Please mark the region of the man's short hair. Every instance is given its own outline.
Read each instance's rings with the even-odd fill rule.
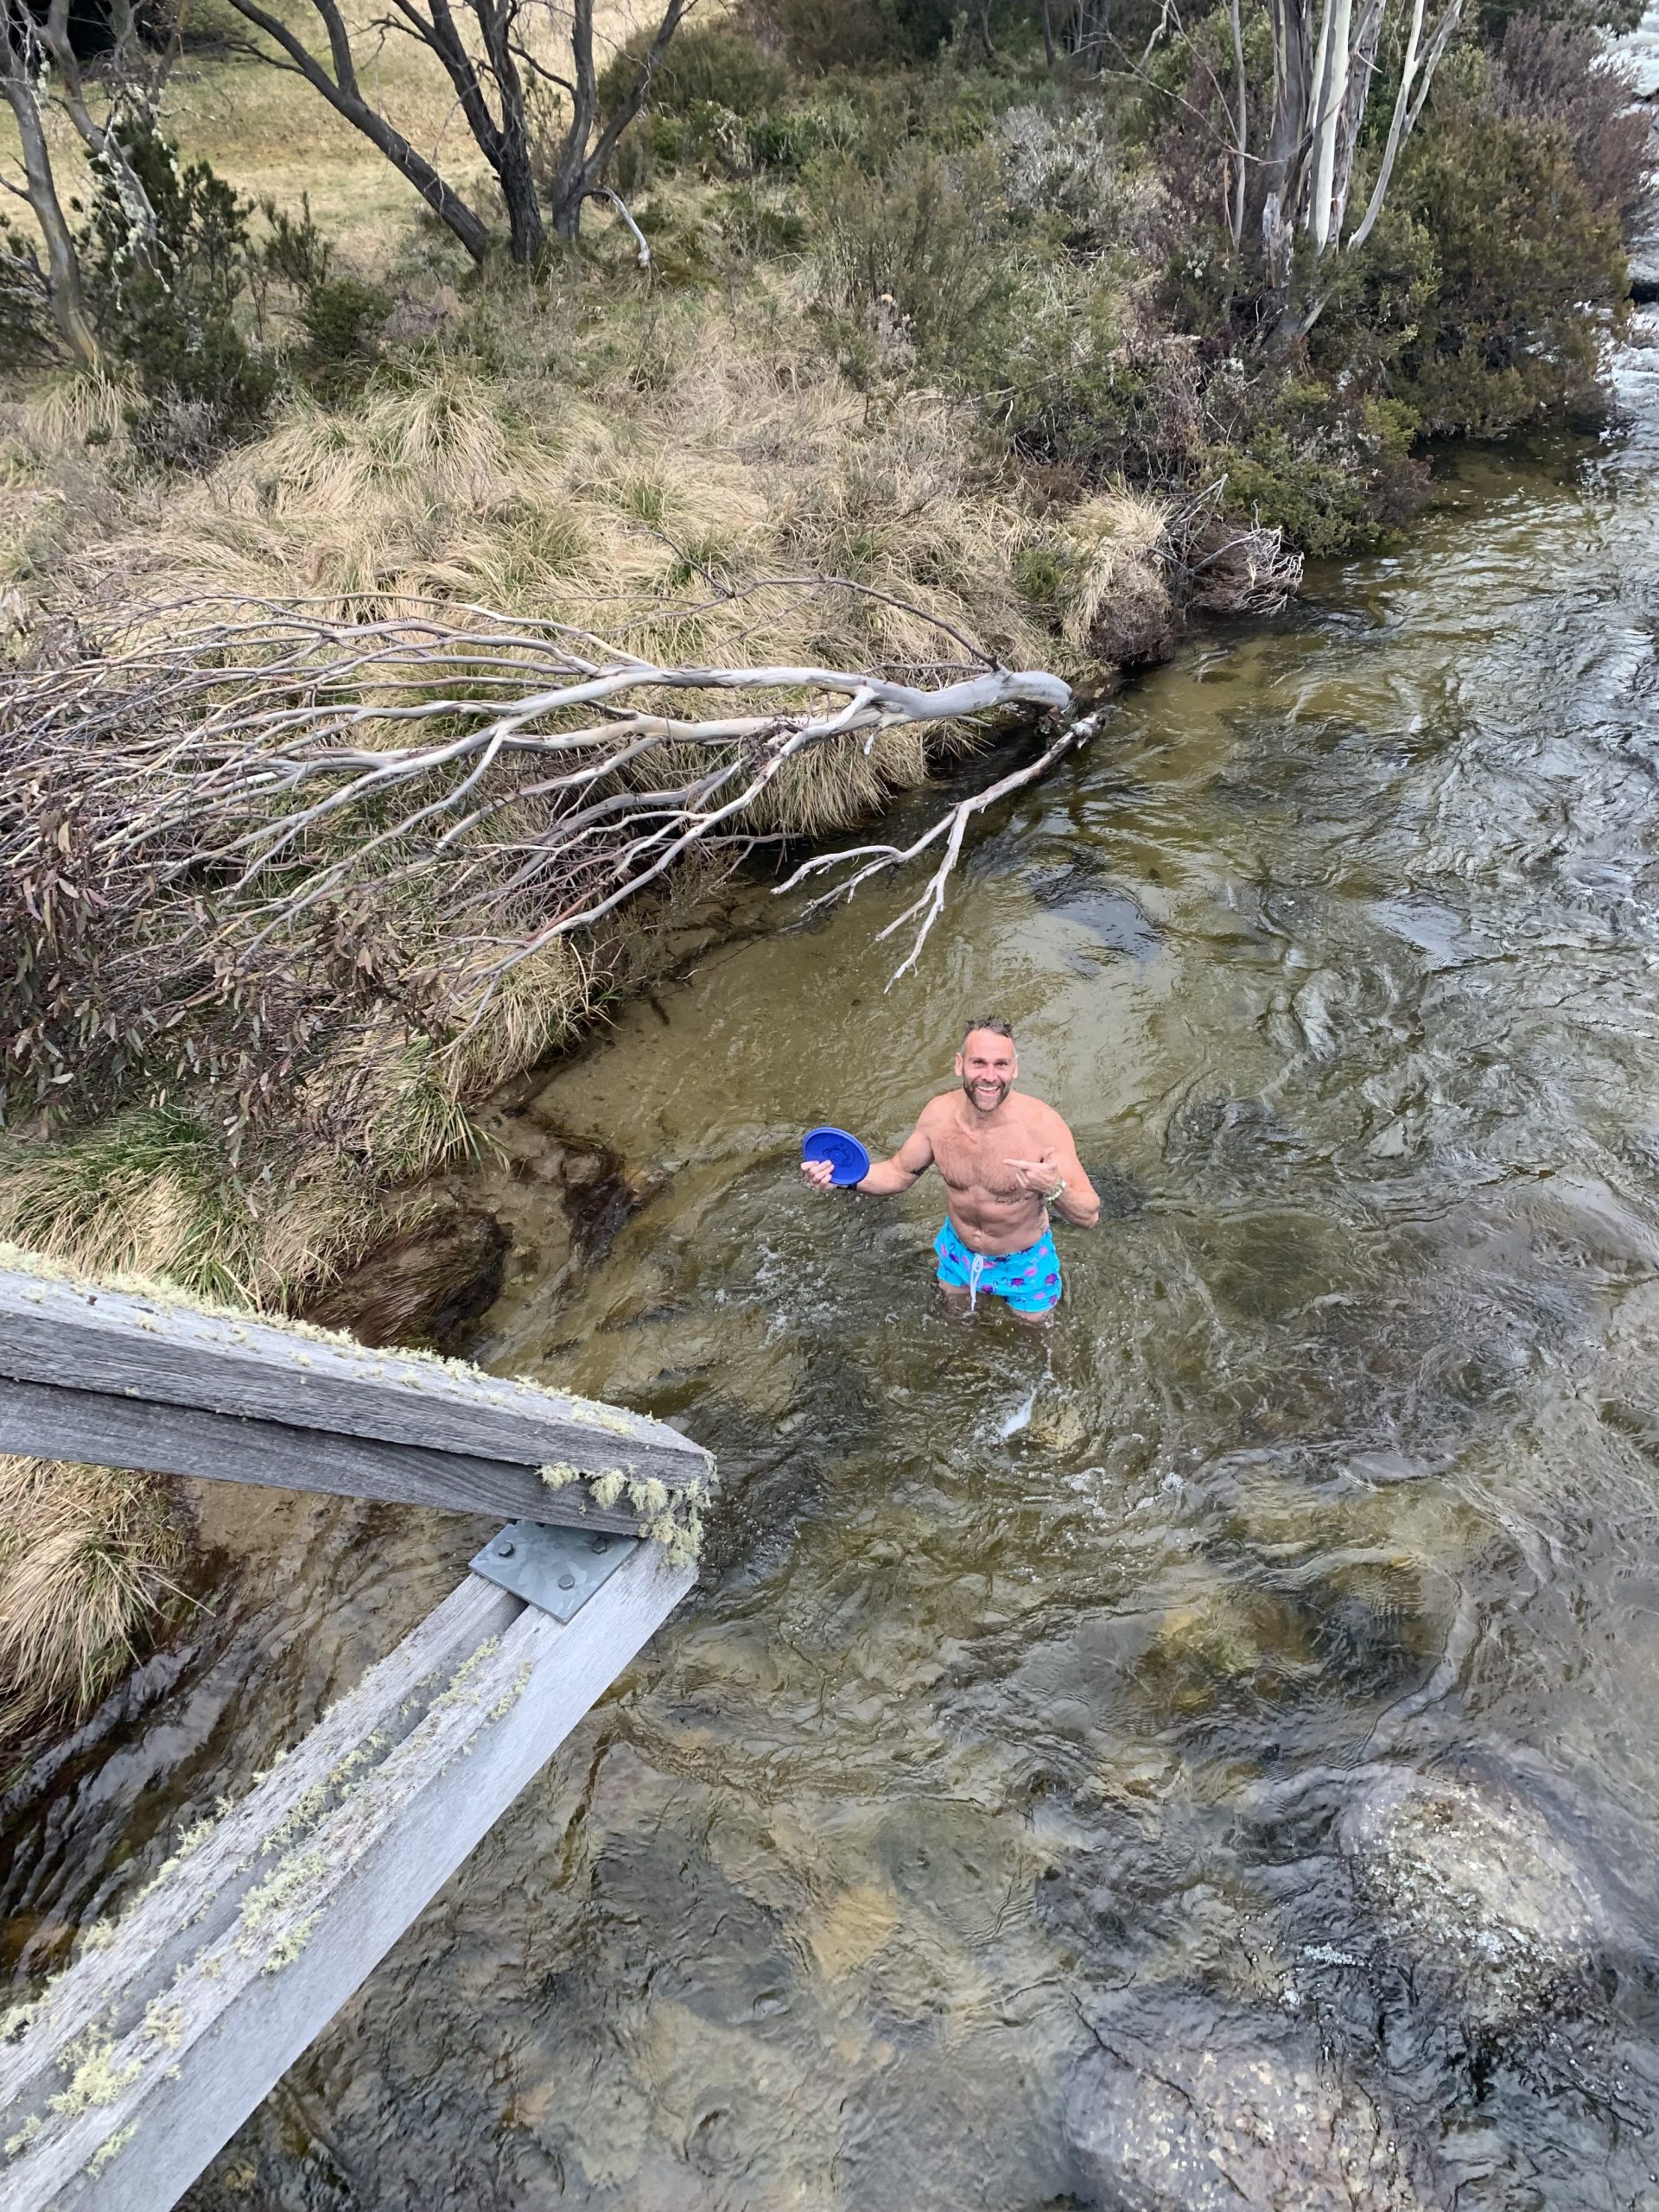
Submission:
[[[1006,1021],[997,1017],[980,1017],[970,1021],[963,1033],[960,1050],[964,1050],[969,1038],[978,1031],[987,1031],[1003,1038],[1012,1045],[1014,1041],[1013,1030]]]

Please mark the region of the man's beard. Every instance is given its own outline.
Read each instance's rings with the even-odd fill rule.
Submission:
[[[977,1110],[995,1111],[1012,1089],[1012,1081],[990,1085],[997,1094],[988,1105],[982,1105],[972,1080],[963,1077],[962,1088]]]

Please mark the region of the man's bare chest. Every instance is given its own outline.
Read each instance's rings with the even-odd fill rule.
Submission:
[[[936,1167],[948,1188],[959,1192],[980,1192],[989,1198],[1009,1200],[1023,1196],[1016,1171],[1007,1165],[1011,1158],[1035,1158],[1036,1134],[1022,1125],[1011,1123],[979,1134],[948,1125],[931,1134]]]

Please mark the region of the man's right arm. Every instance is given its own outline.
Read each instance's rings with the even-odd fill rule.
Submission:
[[[919,1122],[901,1147],[888,1160],[874,1166],[867,1175],[853,1187],[865,1195],[898,1195],[908,1191],[933,1162],[933,1149],[923,1121]]]

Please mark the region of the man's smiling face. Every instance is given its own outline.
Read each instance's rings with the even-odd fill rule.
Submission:
[[[995,1111],[1011,1090],[1017,1073],[1017,1058],[1012,1041],[990,1030],[976,1029],[969,1033],[955,1061],[955,1070],[966,1096],[976,1112],[987,1116]]]

